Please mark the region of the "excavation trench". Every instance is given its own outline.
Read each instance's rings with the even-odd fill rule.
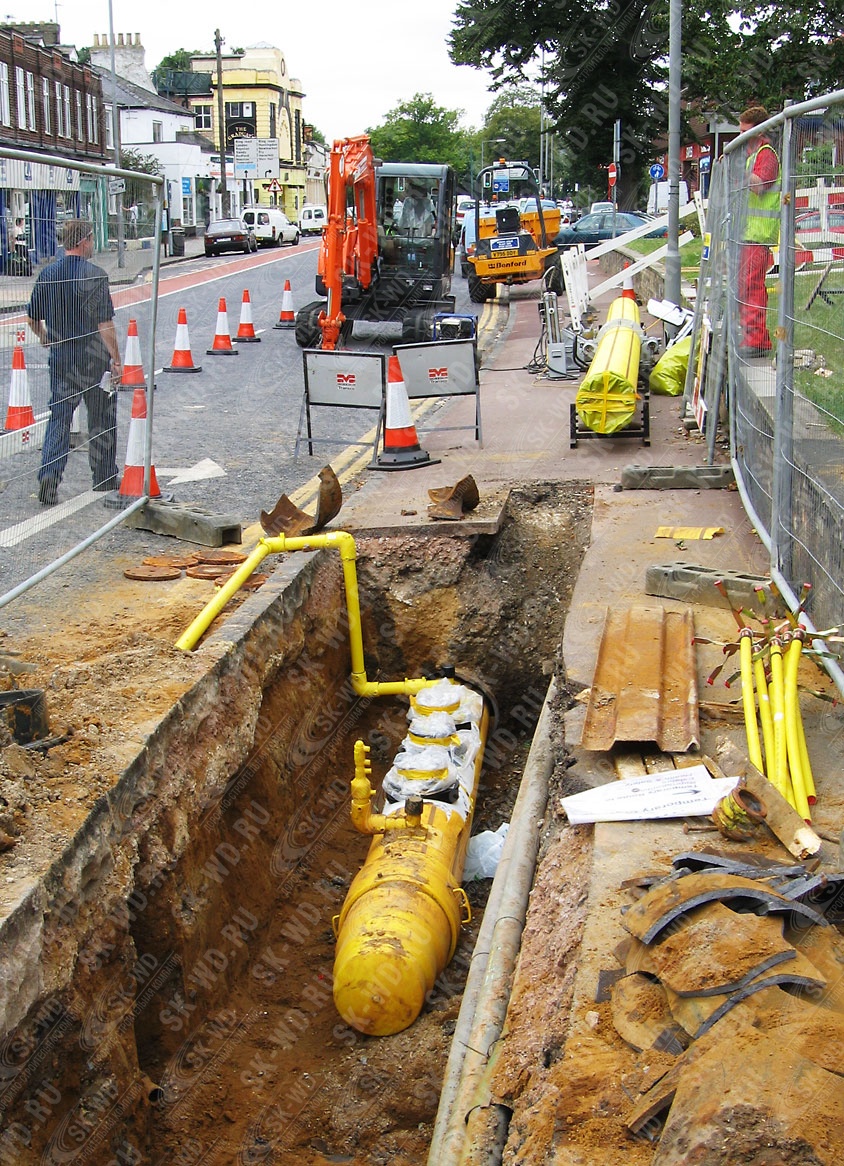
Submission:
[[[474,916],[414,1025],[391,1037],[366,1037],[340,1019],[332,1000],[333,922],[370,844],[349,822],[349,788],[355,739],[370,745],[374,783],[383,776],[407,731],[407,698],[359,698],[351,686],[344,591],[338,555],[325,550],[280,562],[269,584],[234,612],[187,661],[161,650],[184,690],[67,844],[5,920],[5,951],[14,950],[2,994],[5,1028],[0,1065],[0,1163],[204,1163],[425,1162],[448,1049],[489,882],[466,886]],[[474,822],[475,834],[508,819],[551,675],[564,687],[559,651],[565,614],[590,526],[591,488],[569,483],[512,492],[499,534],[466,538],[449,533],[389,539],[356,534],[367,675],[376,681],[431,674],[448,663],[494,696],[495,708]],[[562,730],[555,726],[555,754],[563,762]]]

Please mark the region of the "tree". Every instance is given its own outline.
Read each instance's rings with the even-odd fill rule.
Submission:
[[[131,147],[121,147],[120,156],[120,162],[121,168],[143,174],[154,176],[160,176],[165,173],[160,161],[155,155],[145,154]],[[150,199],[150,185],[141,179],[127,179],[124,199],[127,205],[148,203]]]
[[[442,163],[452,165],[459,174],[465,169],[469,154],[467,133],[459,128],[459,121],[463,111],[446,109],[435,104],[432,94],[417,94],[409,100],[400,104],[388,113],[383,125],[367,129],[374,154],[385,161]]]
[[[181,48],[163,57],[153,72],[162,73],[169,70],[176,71],[191,71],[191,58],[194,56],[209,55],[208,51],[203,53],[201,50],[188,50]]]
[[[636,202],[640,182],[655,151],[653,145],[667,130],[668,5],[650,0],[535,0],[530,6],[513,4],[513,0],[461,0],[450,39],[450,54],[455,63],[491,70],[495,87],[532,81],[543,85],[546,110],[562,141],[567,142],[572,179],[604,189],[603,167],[611,160],[614,122],[622,122],[620,202]],[[796,0],[788,7],[751,0],[736,29],[733,4],[725,0],[686,0],[683,7],[683,81],[685,103],[734,114],[750,102],[763,102],[777,110],[787,98],[795,100],[836,88],[844,69],[844,9],[834,0]]]
[[[486,123],[478,138],[478,154],[482,141],[491,142],[503,139],[501,144],[491,146],[491,150],[485,150],[485,162],[489,163],[493,154],[501,154],[511,160],[526,161],[534,168],[539,165],[540,155],[541,108],[538,90],[525,86],[514,86],[502,91],[493,101],[487,113]]]

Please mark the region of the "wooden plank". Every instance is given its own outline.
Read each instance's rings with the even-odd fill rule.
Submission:
[[[173,504],[149,502],[127,518],[126,525],[138,529],[148,530],[205,546],[218,547],[242,542],[242,525],[231,516],[215,515]]]

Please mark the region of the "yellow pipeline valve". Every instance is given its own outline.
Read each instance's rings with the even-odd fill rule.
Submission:
[[[383,833],[392,830],[408,830],[421,828],[422,800],[408,798],[403,812],[392,815],[377,814],[372,811],[372,799],[374,792],[370,781],[371,767],[367,759],[371,749],[359,739],[354,746],[355,776],[351,783],[351,818],[355,829],[364,834]]]

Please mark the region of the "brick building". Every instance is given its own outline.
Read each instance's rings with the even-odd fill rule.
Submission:
[[[91,69],[78,63],[74,49],[60,47],[58,24],[0,26],[0,146],[50,155],[60,162],[65,159],[103,164],[107,157],[105,112],[100,79]],[[0,158],[0,243],[4,256],[8,251],[8,232],[16,217],[25,219],[29,245],[39,260],[56,254],[56,227],[65,217],[82,214],[93,218],[102,193],[95,178],[59,167]]]

